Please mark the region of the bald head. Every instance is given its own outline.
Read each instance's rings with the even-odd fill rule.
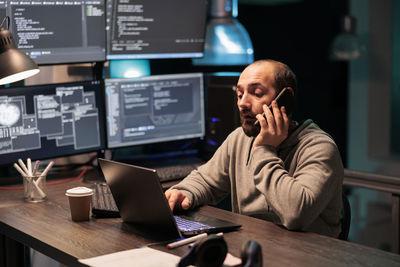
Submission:
[[[247,70],[255,68],[260,69],[265,69],[266,72],[273,72],[274,80],[274,87],[277,94],[285,87],[291,87],[296,96],[297,90],[297,81],[296,76],[292,70],[285,64],[281,62],[269,59],[265,59],[263,60],[258,60],[247,66],[243,72]]]

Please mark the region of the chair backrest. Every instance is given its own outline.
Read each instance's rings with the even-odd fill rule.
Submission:
[[[347,197],[343,191],[342,193],[342,217],[341,221],[342,225],[342,230],[338,238],[342,240],[347,240],[350,228],[351,216],[351,209],[349,201]]]

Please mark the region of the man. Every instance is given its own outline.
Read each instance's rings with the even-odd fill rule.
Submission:
[[[185,209],[209,203],[216,203],[231,192],[232,211],[239,213],[271,221],[292,230],[309,231],[337,238],[341,230],[341,191],[343,176],[343,167],[338,149],[331,137],[309,119],[299,125],[288,117],[285,107],[279,108],[274,98],[285,86],[296,94],[296,79],[294,74],[286,64],[271,60],[261,60],[250,64],[240,75],[237,86],[237,104],[240,112],[241,126],[231,133],[207,163],[201,166],[178,184],[165,192],[166,197],[172,210],[176,207]],[[267,107],[272,101],[272,108]],[[266,113],[266,120],[261,114]],[[254,123],[259,120],[259,126]]]

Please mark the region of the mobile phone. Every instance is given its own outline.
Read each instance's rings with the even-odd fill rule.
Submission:
[[[275,98],[274,100],[277,101],[278,107],[284,106],[286,110],[286,114],[288,115],[291,114],[292,111],[294,107],[294,98],[293,91],[285,87],[280,92]],[[255,125],[259,124],[259,122],[257,119],[254,124]],[[268,107],[271,109],[272,105],[272,102]],[[266,120],[266,116],[264,112],[263,115]]]

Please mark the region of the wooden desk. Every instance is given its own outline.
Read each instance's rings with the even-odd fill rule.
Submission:
[[[122,222],[120,218],[104,219],[97,219],[93,218],[89,221],[77,223],[71,221],[67,198],[64,194],[66,189],[81,185],[91,186],[78,181],[61,184],[48,187],[48,201],[36,204],[22,202],[22,191],[0,191],[0,234],[4,235],[36,250],[66,265],[79,265],[76,259],[92,257],[138,247],[155,241],[136,234],[131,226]],[[206,206],[199,211],[204,214],[211,214],[218,218],[230,220],[243,225],[241,230],[224,234],[230,252],[239,257],[242,244],[249,240],[255,240],[261,244],[263,253],[263,259],[266,266],[344,266],[348,265],[371,266],[400,266],[400,256],[379,250],[311,233],[292,232],[265,221]],[[168,251],[178,255],[182,255],[189,249],[185,246]],[[163,245],[152,247],[163,251],[167,251]]]

